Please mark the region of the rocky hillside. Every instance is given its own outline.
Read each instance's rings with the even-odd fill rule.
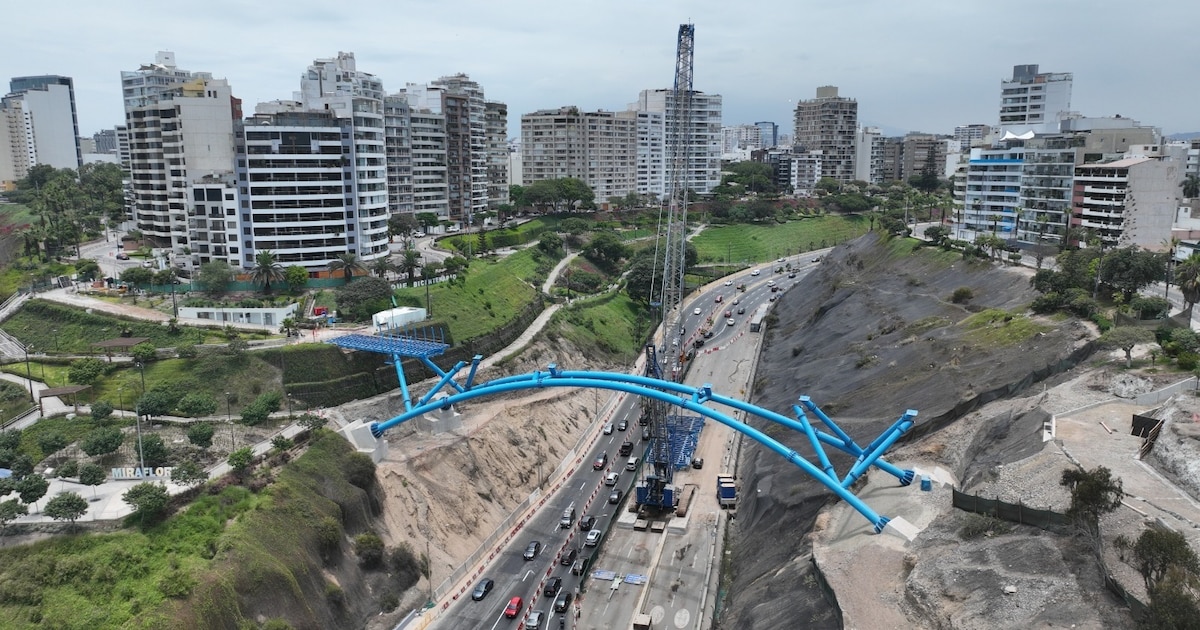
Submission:
[[[753,403],[776,410],[788,410],[799,395],[806,394],[861,443],[868,442],[909,407],[920,411],[914,435],[928,435],[986,403],[1013,395],[1077,362],[1088,354],[1093,333],[1083,323],[1030,316],[1025,309],[1035,296],[1029,284],[1029,271],[996,266],[986,261],[964,261],[956,254],[914,246],[905,241],[882,241],[874,233],[835,249],[814,272],[777,302],[760,361]],[[729,538],[733,553],[719,625],[720,629],[792,627],[801,619],[811,628],[841,628],[841,623],[810,569],[810,545],[806,536],[830,495],[823,487],[774,454],[753,445],[744,448],[739,471],[745,493]],[[800,453],[811,454],[804,436],[773,430],[772,435]],[[834,457],[834,466],[845,471],[847,459]]]

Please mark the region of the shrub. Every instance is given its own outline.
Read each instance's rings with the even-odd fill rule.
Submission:
[[[215,398],[206,392],[194,392],[186,395],[182,398],[176,406],[177,410],[185,415],[195,417],[212,415],[218,410],[218,404]]]
[[[366,532],[355,537],[354,542],[354,546],[355,554],[358,556],[360,565],[365,569],[370,570],[381,568],[384,555],[384,545],[379,536],[371,532]]]
[[[195,423],[190,426],[187,432],[188,439],[193,445],[206,449],[211,447],[214,434],[215,434],[215,427],[210,423]]]
[[[144,342],[138,344],[131,349],[131,354],[135,361],[139,361],[145,363],[154,360],[157,356],[157,352],[155,346],[149,342]]]
[[[375,463],[368,455],[361,453],[354,453],[348,456],[345,467],[345,472],[347,480],[352,484],[365,490],[369,489],[374,486],[376,480],[375,473]]]
[[[290,449],[294,446],[294,441],[282,435],[277,435],[272,440],[272,447],[278,451],[286,451]]]
[[[89,385],[93,383],[104,373],[106,368],[105,363],[98,359],[89,357],[73,361],[68,368],[68,379],[70,382],[82,385]]]
[[[1062,305],[1062,296],[1057,293],[1047,293],[1040,296],[1034,300],[1030,307],[1033,312],[1039,314],[1046,314],[1058,311]]]
[[[56,472],[60,478],[75,477],[79,474],[79,463],[75,460],[68,460],[59,466]]]
[[[402,591],[409,589],[417,583],[426,570],[425,563],[418,559],[409,544],[402,543],[390,553],[389,562],[391,573],[396,580],[396,586]]]
[[[112,415],[114,408],[112,404],[106,401],[98,401],[91,405],[90,413],[91,417],[94,421],[99,423],[107,420]]]
[[[335,551],[339,548],[343,538],[343,534],[341,525],[338,520],[332,517],[324,517],[316,525],[317,543],[322,555],[327,555]]]
[[[170,456],[170,452],[163,440],[162,437],[156,434],[149,434],[142,437],[140,448],[141,448],[140,456],[148,467],[166,466],[169,462]]]
[[[950,300],[956,304],[962,304],[967,302],[974,297],[973,290],[968,287],[960,287],[955,289]]]
[[[227,461],[234,473],[240,476],[244,474],[253,461],[253,450],[249,447],[243,447],[232,452],[228,457]]]
[[[81,450],[90,456],[104,455],[115,452],[124,441],[124,435],[118,428],[107,427],[96,429],[87,434],[79,444]]]
[[[176,354],[180,359],[195,359],[198,355],[198,351],[195,344],[189,343],[184,343],[179,345],[175,348]]]
[[[1195,370],[1198,364],[1200,364],[1200,354],[1189,352],[1182,352],[1177,355],[1176,362],[1179,369],[1189,372]]]
[[[1139,296],[1131,300],[1129,304],[1130,309],[1138,314],[1140,319],[1146,320],[1166,317],[1170,309],[1170,303],[1167,299],[1155,296],[1151,297]]]
[[[990,516],[972,513],[966,515],[964,522],[958,533],[959,537],[964,540],[972,540],[984,536],[991,536],[1009,533],[1013,528],[1011,523]]]
[[[162,576],[157,583],[157,589],[165,596],[169,598],[180,599],[185,598],[189,595],[196,585],[196,580],[186,571],[182,569],[175,569]]]

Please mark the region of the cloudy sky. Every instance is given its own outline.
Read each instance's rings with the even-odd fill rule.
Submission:
[[[887,132],[920,131],[950,133],[958,123],[996,123],[1000,83],[1016,64],[1037,63],[1043,72],[1074,72],[1073,109],[1092,116],[1122,114],[1171,133],[1200,130],[1200,37],[1200,1],[1154,0],[1130,4],[1113,0],[1011,0],[1001,3],[972,0],[848,0],[837,2],[698,0],[409,0],[340,2],[327,0],[174,0],[160,4],[141,0],[12,1],[5,7],[0,79],[37,74],[68,75],[75,80],[82,135],[123,122],[119,72],[153,61],[156,50],[172,50],[181,68],[227,78],[249,114],[257,102],[290,97],[311,60],[353,51],[360,70],[379,76],[388,91],[463,71],[482,85],[488,98],[509,104],[510,130],[518,130],[520,114],[565,105],[611,110],[624,109],[642,89],[672,86],[678,24],[695,23],[695,88],[723,95],[725,125],[772,120],[787,134],[795,101],[812,97],[817,86],[835,85],[859,103],[860,124],[883,126]]]

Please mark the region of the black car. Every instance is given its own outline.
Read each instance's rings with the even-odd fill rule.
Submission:
[[[739,307],[737,310],[737,314],[744,314],[745,312],[745,307]]]
[[[632,442],[627,439],[621,445],[618,450],[619,456],[625,457],[629,456],[632,452],[634,446]]]
[[[702,469],[704,464],[704,459],[696,457],[692,460],[691,464],[692,468],[697,469]]]
[[[625,420],[620,420],[616,425],[617,431],[626,431],[628,428],[628,422]]]
[[[570,566],[576,559],[579,551],[575,548],[571,548],[563,552],[561,559],[561,564],[564,566]]]
[[[610,494],[608,500],[609,503],[614,505],[619,503],[623,495],[622,489],[614,489]]]
[[[573,597],[572,593],[564,591],[565,592],[560,593],[554,603],[554,611],[557,612],[562,613],[567,611],[572,601]]]
[[[594,527],[597,519],[594,516],[586,515],[580,518],[579,525],[581,531],[585,531],[589,530]]]
[[[524,561],[533,560],[540,552],[542,544],[538,541],[531,541],[523,553]]]
[[[608,461],[608,457],[606,452],[599,455],[593,463],[593,470],[601,470],[605,468]]]
[[[491,591],[494,585],[494,581],[489,578],[483,578],[476,586],[472,594],[472,599],[475,601],[479,601],[485,598]]]
[[[559,593],[557,592],[561,589],[562,581],[561,577],[552,577],[548,579],[544,588],[544,595],[548,597],[553,597]]]

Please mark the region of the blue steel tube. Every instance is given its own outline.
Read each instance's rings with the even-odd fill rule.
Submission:
[[[411,396],[407,384],[400,357],[397,353],[393,353],[392,356],[393,363],[397,374],[404,404],[406,411],[411,410],[412,406]]]
[[[841,439],[847,448],[847,451],[857,456],[862,454],[863,450],[857,443],[844,432],[840,427],[812,402],[810,396],[804,395],[799,400],[801,404],[812,412],[832,431]]]
[[[802,410],[797,406],[793,406],[794,411],[796,412],[799,420],[803,427],[803,430],[807,436],[813,449],[816,454],[827,477],[833,480],[837,480],[838,478],[835,470],[828,458],[813,429]]]
[[[442,387],[448,384],[452,385],[455,389],[461,392],[465,391],[462,387],[452,380],[455,373],[465,366],[465,362],[459,361],[450,371],[443,373],[439,381],[419,402],[420,405],[424,405],[438,393]],[[426,359],[426,363],[432,363]]]
[[[894,476],[899,480],[901,486],[906,486],[910,484],[914,478],[915,474],[912,470],[902,469],[888,462],[881,457],[874,461],[873,465]],[[820,441],[855,456],[861,456],[861,453],[854,453],[846,449],[842,441],[835,437],[821,431],[817,431],[817,436]]]
[[[878,444],[871,451],[867,453],[855,464],[842,482],[842,486],[847,488],[855,482],[867,468],[871,465],[897,440],[913,425],[910,421],[906,427],[894,427],[887,432],[877,440]]]
[[[845,488],[826,476],[823,472],[802,456],[757,429],[709,408],[674,396],[657,388],[621,381],[626,378],[659,385],[662,381],[621,374],[622,379],[602,379],[583,377],[567,377],[566,373],[556,376],[539,373],[532,378],[529,374],[519,378],[506,378],[454,395],[439,403],[421,405],[387,421],[371,424],[371,432],[377,437],[396,425],[447,404],[454,404],[478,397],[513,391],[546,387],[589,387],[627,392],[673,404],[707,417],[747,435],[783,457],[821,483],[861,514],[871,523],[876,533],[880,533],[890,519],[879,515]],[[587,373],[570,373],[574,375],[594,376]],[[754,408],[758,414],[764,410]]]

